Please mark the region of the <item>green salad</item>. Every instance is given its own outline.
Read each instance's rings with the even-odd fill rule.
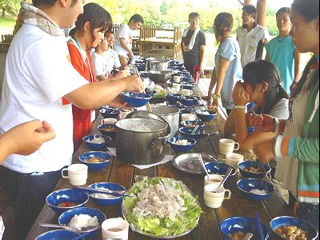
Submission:
[[[148,236],[161,237],[178,237],[183,235],[192,230],[197,226],[199,218],[202,212],[198,202],[184,185],[183,183],[172,179],[156,177],[151,179],[145,178],[141,181],[134,184],[128,193],[134,197],[125,198],[123,202],[123,209],[125,217],[135,231]]]

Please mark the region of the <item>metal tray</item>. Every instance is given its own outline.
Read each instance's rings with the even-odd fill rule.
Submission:
[[[177,169],[183,172],[194,175],[204,175],[205,171],[202,166],[198,159],[198,153],[194,153],[190,154],[187,154],[181,155],[177,157],[173,160],[173,166]],[[208,162],[217,161],[216,159],[208,154],[203,153],[201,154],[205,164]]]

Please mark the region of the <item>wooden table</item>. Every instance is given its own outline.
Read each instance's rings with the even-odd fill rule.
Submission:
[[[255,211],[259,211],[264,224],[268,226],[272,218],[280,216],[293,214],[291,210],[276,191],[272,195],[268,200],[261,202],[250,201],[242,197],[241,193],[237,188],[236,184],[241,176],[236,176],[226,184],[226,188],[232,190],[232,196],[230,200],[226,200],[221,208],[216,210],[206,207],[203,200],[204,188],[204,181],[203,176],[193,176],[174,169],[171,162],[166,164],[141,171],[114,158],[111,164],[106,169],[99,171],[89,171],[88,185],[97,182],[112,182],[120,184],[129,189],[134,182],[135,176],[147,176],[151,177],[158,176],[172,178],[183,181],[189,188],[194,193],[199,196],[199,201],[203,211],[198,227],[194,229],[191,233],[183,237],[176,239],[185,240],[218,240],[222,238],[219,228],[219,223],[224,219],[235,216],[239,216],[254,217]],[[210,133],[218,131],[221,134],[214,136],[199,139],[193,151],[194,152],[210,154],[215,157],[219,157],[218,142],[220,138],[224,137],[223,128],[225,120],[220,113],[215,120],[206,125],[206,131]],[[58,215],[51,210],[48,205],[45,205],[27,237],[27,240],[33,240],[39,235],[49,230],[38,226],[39,222],[57,223]],[[121,217],[121,205],[109,207],[100,207],[96,205],[90,200],[88,206],[102,210],[108,218]],[[129,240],[142,240],[153,239],[130,231]],[[57,185],[56,189],[71,188],[68,180],[61,179]],[[83,144],[74,156],[74,162],[77,162],[78,156],[90,150]],[[101,117],[96,122],[91,133],[99,133],[97,127],[100,121]],[[167,154],[178,155],[168,146],[166,147]],[[242,152],[247,159],[254,158],[251,154]],[[196,88],[196,92],[198,95],[200,90]],[[270,240],[276,239],[273,235]],[[115,145],[114,141],[111,146]]]

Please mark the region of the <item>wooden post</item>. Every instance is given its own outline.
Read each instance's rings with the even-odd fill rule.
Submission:
[[[267,7],[267,0],[258,0],[257,7],[257,23],[262,26],[265,27],[266,27],[267,24],[266,23]]]

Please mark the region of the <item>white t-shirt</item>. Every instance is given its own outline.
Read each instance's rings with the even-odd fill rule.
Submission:
[[[256,27],[249,32],[248,31],[248,30],[242,27],[237,30],[237,38],[240,46],[241,54],[241,62],[243,67],[244,67],[249,63],[255,61],[257,49],[260,40],[265,39],[269,39],[269,34],[268,29],[263,27],[259,25],[256,26]]]
[[[122,47],[120,41],[120,39],[125,39],[126,42],[130,49],[132,49],[132,31],[128,25],[127,24],[121,26],[117,34],[116,35],[114,49],[120,56],[128,57],[129,52]]]
[[[56,133],[56,138],[44,144],[40,149],[30,156],[12,155],[7,158],[3,165],[12,170],[21,173],[46,172],[56,171],[67,165],[71,165],[73,150],[73,121],[71,104],[67,105],[62,105],[62,97],[88,83],[73,67],[66,57],[69,55],[65,37],[52,36],[46,33],[37,27],[30,25],[23,25],[15,37],[12,42],[7,56],[1,102],[0,103],[0,132],[2,133],[19,124],[36,119],[45,120],[51,124]]]
[[[98,54],[94,53],[92,55],[93,62],[95,70],[96,75],[99,76],[104,75],[102,76],[107,76],[107,73],[109,73],[115,68],[120,68],[121,66],[118,54],[112,49],[108,49],[110,50],[104,52],[102,56]]]

